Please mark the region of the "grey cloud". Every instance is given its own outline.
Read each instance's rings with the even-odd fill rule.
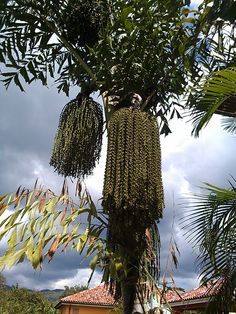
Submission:
[[[43,270],[41,271],[38,269],[34,270],[32,266],[29,262],[25,262],[17,265],[10,269],[6,269],[2,272],[7,279],[7,283],[10,285],[18,283],[22,287],[32,288],[37,289],[43,289],[48,287],[55,288],[55,283],[61,280],[65,280],[69,278],[73,278],[77,275],[78,271],[88,268],[89,261],[88,259],[84,261],[82,257],[74,250],[72,251],[68,251],[66,254],[58,252],[50,263],[46,260],[44,261],[43,266]],[[79,280],[76,284],[82,284]]]
[[[198,187],[203,180],[217,185],[224,185],[230,174],[235,175],[234,162],[234,140],[220,129],[217,119],[203,131],[199,139],[193,139],[190,135],[190,126],[185,125],[183,121],[178,121],[173,128],[173,133],[166,138],[162,138],[163,178],[165,189],[166,207],[164,211],[164,216],[159,225],[162,245],[161,252],[162,269],[164,269],[168,253],[173,212],[175,210],[176,220],[175,218],[174,236],[181,253],[179,260],[179,269],[173,273],[178,285],[187,288],[191,288],[196,285],[197,269],[195,262],[195,254],[185,238],[179,224],[179,217],[185,213],[185,207],[179,204],[185,202],[187,208],[188,202],[186,193],[199,191]],[[59,193],[64,179],[56,175],[48,164],[50,157],[52,143],[58,123],[60,112],[69,99],[62,95],[58,95],[54,88],[46,89],[39,85],[35,85],[28,89],[27,93],[22,93],[12,86],[6,93],[0,85],[0,188],[1,194],[16,190],[19,185],[31,188],[37,177],[45,186],[49,186],[54,192]],[[20,285],[26,285],[36,287],[51,287],[52,283],[78,277],[78,268],[87,268],[88,262],[80,266],[81,257],[75,251],[65,254],[57,254],[54,260],[49,264],[45,263],[43,272],[34,272],[27,262],[4,272],[11,283],[19,282]],[[89,177],[86,182],[89,191],[92,195],[96,206],[100,206],[99,198],[101,197],[103,176],[105,165],[105,157],[106,147],[104,146],[101,160],[94,172],[94,176]],[[70,182],[70,190],[73,195],[74,185]],[[83,279],[87,271],[83,270]]]

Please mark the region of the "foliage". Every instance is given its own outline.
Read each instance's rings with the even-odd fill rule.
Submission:
[[[210,76],[203,80],[199,86],[195,88],[193,98],[194,96],[195,101],[191,108],[192,112],[192,119],[194,124],[194,128],[193,132],[197,137],[201,129],[208,124],[213,114],[217,113],[221,115],[229,117],[224,119],[225,129],[233,133],[235,129],[236,113],[235,97],[236,83],[236,67],[231,67],[223,70],[212,73]]]
[[[58,313],[50,302],[48,302],[46,298],[40,292],[32,291],[22,288],[15,287],[8,289],[1,288],[0,292],[0,312],[3,314],[21,314],[19,313],[28,314],[54,314]]]
[[[77,84],[84,90],[90,92],[98,90],[103,94],[116,96],[122,99],[128,92],[136,92],[144,98],[144,106],[152,109],[162,120],[161,133],[169,134],[168,117],[181,117],[179,110],[180,105],[179,96],[184,93],[190,77],[195,80],[202,75],[200,62],[207,62],[209,56],[208,45],[203,43],[201,34],[202,28],[201,19],[198,14],[192,15],[192,11],[186,6],[190,1],[177,2],[172,0],[156,2],[152,0],[130,2],[118,0],[110,2],[104,0],[93,3],[90,9],[92,15],[88,18],[94,19],[95,11],[106,20],[106,15],[109,11],[108,21],[104,23],[99,32],[99,40],[89,44],[80,40],[84,27],[77,26],[78,37],[74,36],[74,40],[69,39],[67,34],[74,34],[75,26],[71,23],[65,27],[60,27],[66,24],[69,19],[68,14],[72,14],[82,6],[86,7],[91,2],[76,0],[64,1],[60,0],[54,1],[44,0],[39,5],[33,0],[4,1],[0,13],[0,61],[6,65],[6,71],[2,72],[3,82],[7,88],[12,81],[23,90],[23,81],[30,83],[38,79],[45,85],[50,77],[56,82],[59,91],[64,91],[67,95],[71,86]],[[109,5],[108,10],[96,10],[96,5],[103,6]],[[77,15],[76,19],[84,19],[83,10]],[[66,13],[72,4],[71,13]],[[88,31],[92,23],[86,25]],[[109,111],[105,105],[105,111]]]
[[[224,129],[228,132],[232,134],[236,134],[236,118],[232,117],[229,117],[222,120],[222,125]]]
[[[185,226],[188,230],[188,236],[195,246],[199,251],[199,264],[203,283],[211,283],[220,284],[220,288],[216,296],[212,297],[207,309],[207,313],[227,313],[231,310],[235,309],[235,261],[235,216],[236,192],[235,181],[230,183],[230,189],[225,189],[206,184],[204,188],[205,191],[200,194],[195,194],[191,200],[191,211],[185,221]],[[211,58],[215,63],[219,59],[217,70],[209,75],[194,88],[189,98],[189,103],[194,124],[193,134],[198,136],[201,129],[207,125],[214,113],[228,117],[223,119],[223,126],[230,133],[235,134],[235,84],[236,80],[235,71],[235,41],[234,37],[235,17],[235,1],[213,1],[205,0],[202,6],[205,11],[205,25],[209,25],[205,37],[212,33],[212,39],[210,43],[214,49]]]
[[[6,280],[4,276],[0,273],[0,289],[3,289],[4,288],[6,284]]]
[[[61,294],[60,298],[65,297],[69,295],[70,295],[83,291],[87,289],[87,286],[80,285],[76,285],[74,286],[70,286],[72,287],[66,286],[64,287],[64,291],[62,295]]]
[[[52,259],[56,251],[60,249],[64,251],[70,246],[81,253],[87,243],[87,254],[90,256],[96,249],[99,256],[104,250],[104,242],[100,236],[107,224],[99,216],[89,194],[85,189],[81,195],[79,206],[74,203],[69,196],[66,185],[64,184],[61,195],[57,196],[50,190],[44,190],[36,185],[32,191],[23,189],[19,189],[16,194],[2,196],[0,200],[0,213],[1,215],[8,209],[14,208],[0,224],[0,240],[4,237],[8,238],[7,244],[8,248],[5,253],[0,259],[0,264],[1,268],[8,266],[10,267],[17,263],[22,263],[26,257],[30,261],[35,269],[39,267],[42,268],[42,264],[45,258]],[[77,186],[78,193],[81,193],[81,187],[79,183]],[[86,221],[86,230],[83,226]],[[92,268],[96,267],[96,261]],[[99,220],[103,223],[100,226]]]
[[[207,45],[209,54],[207,58],[202,61],[204,75],[195,84],[188,96],[187,104],[190,107],[192,120],[194,125],[193,134],[197,137],[201,129],[207,125],[214,113],[229,117],[231,117],[223,122],[227,124],[226,129],[230,131],[231,125],[235,124],[235,101],[234,97],[235,91],[235,58],[236,54],[235,45],[235,2],[230,0],[229,1],[215,0],[214,1],[204,0],[199,7],[200,15],[198,21],[199,24],[197,29],[201,31],[203,46]]]
[[[209,19],[212,21],[214,21],[218,19],[219,18],[225,21],[229,21],[230,23],[234,23],[236,18],[236,5],[234,1],[232,0],[227,1],[221,0],[214,0],[213,3],[211,11],[209,13]],[[213,1],[206,0],[205,3],[209,3]]]
[[[230,306],[234,300],[234,293],[236,286],[235,273],[236,275],[236,246],[235,248],[236,238],[235,228],[236,220],[236,190],[234,182],[230,183],[232,188],[228,189],[221,188],[205,183],[204,192],[200,194],[195,194],[191,201],[191,209],[185,221],[185,227],[187,230],[189,239],[199,251],[199,258],[202,280],[203,284],[212,281],[222,280],[222,286],[219,295],[217,296],[218,300],[217,306],[219,311],[227,308],[229,311]]]
[[[64,184],[61,196],[56,196],[51,190],[44,190],[36,185],[32,191],[19,189],[16,194],[10,196],[6,195],[2,197],[0,202],[1,214],[14,207],[7,217],[1,223],[0,240],[4,237],[8,238],[8,248],[4,254],[0,259],[0,264],[1,268],[23,262],[25,258],[30,261],[35,269],[39,267],[42,268],[43,262],[47,257],[50,262],[57,250],[67,251],[70,247],[77,250],[80,253],[84,252],[85,256],[90,257],[90,268],[94,271],[97,266],[104,270],[103,280],[108,281],[108,280],[120,282],[126,278],[132,277],[135,273],[142,287],[143,281],[159,275],[159,246],[160,246],[157,226],[153,225],[150,231],[146,231],[145,241],[142,246],[142,251],[138,245],[134,250],[127,250],[127,243],[133,243],[134,239],[127,234],[127,242],[122,247],[122,251],[115,252],[108,246],[102,233],[107,227],[106,218],[101,212],[97,211],[87,191],[81,191],[81,185],[77,186],[77,192],[81,194],[79,207],[69,197],[66,184]],[[149,293],[144,288],[142,293]],[[83,228],[85,222],[86,229]],[[137,245],[137,239],[136,237],[135,242]]]
[[[44,290],[40,290],[40,293],[44,295],[47,300],[54,305],[57,304],[60,297],[64,290],[62,289],[52,289],[54,290],[48,289],[42,289]]]
[[[117,302],[114,307],[113,311],[118,314],[123,314],[123,310],[122,303],[121,301],[119,302]]]
[[[75,178],[82,178],[92,173],[92,171],[99,159],[102,145],[103,123],[103,115],[101,105],[90,98],[79,94],[76,99],[69,102],[64,108],[61,114],[57,133],[55,139],[50,165],[52,165],[58,173],[64,176],[71,176]]]

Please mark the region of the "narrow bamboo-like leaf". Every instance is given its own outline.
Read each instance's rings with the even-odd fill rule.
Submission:
[[[99,257],[97,254],[92,258],[92,259],[89,264],[90,268],[93,270],[96,268]]]
[[[26,82],[28,83],[29,81],[29,77],[27,71],[25,67],[22,67],[20,70],[20,74],[21,74],[25,81]]]
[[[24,89],[21,83],[20,82],[19,78],[17,74],[15,74],[14,79],[15,84],[20,88],[20,90],[24,92]]]
[[[52,197],[46,205],[45,207],[45,211],[50,212],[48,213],[53,213],[55,209],[56,203],[56,198],[54,197]]]
[[[51,246],[48,251],[49,259],[50,262],[53,257],[58,247],[60,238],[60,237],[59,233],[58,236],[57,234]]]
[[[17,225],[13,230],[9,239],[8,242],[7,242],[10,247],[14,247],[16,245],[17,239]]]

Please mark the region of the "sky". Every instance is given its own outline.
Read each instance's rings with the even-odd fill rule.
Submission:
[[[185,214],[191,193],[198,192],[203,181],[220,186],[227,186],[227,181],[231,176],[236,176],[234,164],[235,148],[235,138],[222,130],[220,119],[216,116],[197,139],[191,136],[192,124],[184,120],[171,121],[172,134],[161,137],[162,151],[162,161],[163,179],[165,194],[165,204],[164,217],[159,225],[161,237],[161,257],[162,271],[165,270],[169,245],[173,215],[175,216],[173,234],[180,251],[179,264],[178,270],[173,272],[175,280],[177,286],[189,289],[197,286],[198,275],[196,261],[196,254],[186,240],[179,219]],[[22,93],[13,85],[7,90],[0,84],[0,194],[9,193],[16,190],[20,184],[31,189],[37,177],[40,183],[56,192],[60,191],[63,179],[54,172],[53,168],[49,166],[50,155],[54,137],[57,128],[59,116],[63,107],[69,100],[66,96],[58,94],[55,86],[43,87],[39,84],[34,84],[26,88],[26,93]],[[7,279],[8,284],[18,284],[22,286],[36,289],[51,288],[62,288],[66,285],[86,284],[90,273],[87,260],[81,264],[81,259],[75,251],[69,251],[65,254],[58,252],[50,264],[45,263],[42,272],[33,270],[29,263],[20,264],[10,269],[6,269],[3,273]],[[102,193],[102,184],[105,165],[106,139],[104,137],[104,147],[101,159],[95,170],[93,175],[85,181],[96,205]],[[101,277],[100,273],[96,272],[90,286],[99,285]],[[77,94],[77,90],[72,91],[71,99]]]

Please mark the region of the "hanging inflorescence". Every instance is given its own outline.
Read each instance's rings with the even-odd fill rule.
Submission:
[[[150,227],[154,221],[162,217],[162,212],[164,204],[163,195],[163,189],[161,171],[161,162],[160,143],[158,125],[156,119],[146,112],[126,108],[122,108],[114,113],[109,123],[108,136],[108,146],[106,167],[103,194],[103,205],[105,212],[109,213],[109,219],[113,229],[117,228],[117,232],[121,231],[119,226],[131,228],[136,231]],[[114,229],[112,233],[117,233]]]
[[[62,15],[62,27],[66,32],[66,36],[70,42],[76,45],[93,45],[97,43],[99,36],[99,31],[105,27],[108,19],[108,11],[107,2],[103,0],[96,0],[98,1],[90,0],[69,0]]]
[[[51,158],[50,163],[55,169],[55,171],[64,176],[70,176],[74,178],[82,178],[91,174],[100,156],[102,142],[103,124],[103,118],[102,109],[99,103],[95,102],[92,98],[83,96],[80,94],[73,100],[66,105],[61,113],[57,133],[55,137],[54,145]]]

